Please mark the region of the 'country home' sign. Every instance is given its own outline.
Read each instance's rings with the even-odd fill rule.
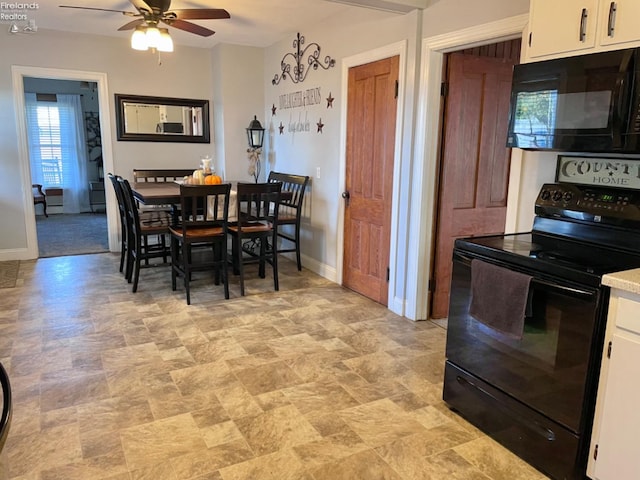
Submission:
[[[556,179],[559,182],[584,184],[588,185],[640,189],[640,159],[635,160],[612,158],[558,156]]]

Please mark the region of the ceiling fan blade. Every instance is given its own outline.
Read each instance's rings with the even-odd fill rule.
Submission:
[[[89,7],[77,6],[61,5],[58,7],[62,8],[81,9],[86,10],[103,11],[110,12],[121,13],[128,16],[133,16],[138,15],[137,13],[125,11],[109,9],[99,8]]]
[[[175,18],[180,19],[186,20],[201,19],[226,19],[230,18],[230,14],[224,9],[206,9],[178,9],[167,12],[167,15],[175,16]]]
[[[144,19],[136,19],[122,26],[117,30],[119,31],[130,30],[134,29],[138,26],[143,24],[145,22]]]
[[[212,36],[215,32],[211,30],[196,24],[179,19],[163,19],[162,21],[172,27],[179,29],[205,37]]]

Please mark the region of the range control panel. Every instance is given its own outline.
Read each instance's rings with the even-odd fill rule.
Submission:
[[[540,191],[535,204],[535,211],[537,215],[560,218],[568,218],[587,222],[615,224],[621,225],[628,222],[640,222],[640,191],[608,188],[561,183],[553,184],[545,184]]]

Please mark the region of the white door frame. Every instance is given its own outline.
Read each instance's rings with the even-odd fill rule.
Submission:
[[[63,80],[88,81],[97,83],[97,89],[99,104],[99,117],[102,140],[103,172],[113,172],[113,157],[111,145],[111,124],[107,80],[106,73],[23,66],[13,65],[12,70],[14,106],[15,108],[21,178],[25,194],[23,197],[27,244],[27,259],[39,258],[34,205],[31,194],[31,179],[24,93],[24,77],[30,77]],[[106,184],[105,189],[109,250],[115,252],[118,248],[118,215],[114,215],[117,210],[115,195],[107,194],[110,190]]]
[[[436,176],[438,169],[438,148],[440,133],[440,95],[444,55],[449,52],[521,37],[528,21],[528,13],[482,25],[423,39],[422,48],[420,84],[413,167],[411,183],[411,205],[419,208],[411,208],[410,215],[409,245],[417,246],[408,250],[407,274],[407,299],[405,316],[413,320],[427,319],[430,300],[429,281],[432,265],[432,250],[434,243],[434,232],[435,206],[437,201]],[[511,160],[507,214],[507,231],[512,230],[516,224],[517,204],[521,165],[521,151],[514,148]]]
[[[390,251],[389,265],[390,273],[388,295],[388,308],[396,313],[402,315],[403,305],[394,301],[394,287],[396,280],[396,271],[398,244],[398,220],[402,141],[405,89],[407,42],[402,41],[342,59],[342,85],[341,90],[345,99],[341,104],[341,117],[340,124],[344,126],[340,133],[339,192],[345,191],[346,185],[346,150],[348,81],[350,68],[395,56],[399,56],[399,86],[396,116],[396,127],[394,151],[394,159]],[[342,286],[343,279],[345,202],[341,201],[338,211],[336,274],[336,282]]]

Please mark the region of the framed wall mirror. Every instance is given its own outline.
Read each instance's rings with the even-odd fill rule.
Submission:
[[[209,108],[209,100],[115,94],[117,133],[117,139],[123,141],[179,142],[194,143],[210,143]]]

